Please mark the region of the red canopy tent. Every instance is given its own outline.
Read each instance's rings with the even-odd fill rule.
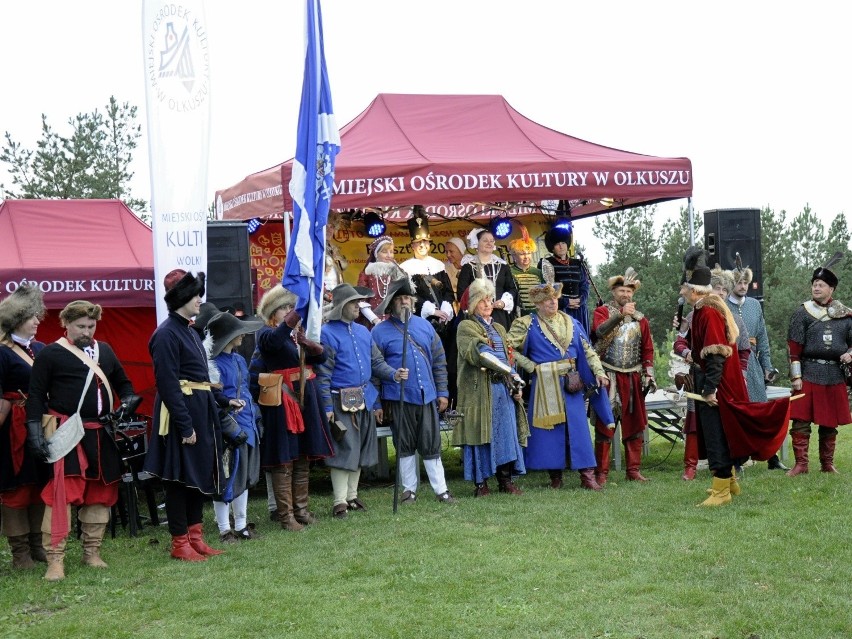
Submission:
[[[342,149],[336,161],[333,207],[337,209],[490,202],[518,203],[568,199],[574,218],[691,196],[693,187],[691,162],[686,158],[661,158],[613,149],[566,135],[534,122],[516,111],[500,95],[427,95],[379,94],[367,109],[341,130]],[[216,193],[217,214],[224,219],[274,218],[293,208],[287,189],[293,160],[249,176],[239,183]]]
[[[147,348],[148,339],[156,327],[153,279],[153,246],[150,229],[120,200],[7,200],[0,204],[0,298],[8,295],[24,280],[37,283],[43,292],[49,315],[39,327],[37,339],[49,343],[63,334],[57,314],[70,301],[84,299],[104,307],[103,317],[97,328],[96,338],[107,342],[114,348],[137,392],[146,397],[142,410],[152,409],[154,389],[153,370]]]

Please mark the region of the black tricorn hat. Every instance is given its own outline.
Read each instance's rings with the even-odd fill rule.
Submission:
[[[203,296],[205,291],[206,276],[204,272],[199,272],[196,277],[190,272],[186,272],[181,269],[175,269],[165,276],[164,283],[166,290],[164,297],[167,307],[169,311],[175,311],[180,308],[196,296]]]
[[[392,281],[389,285],[384,299],[377,307],[374,311],[378,316],[388,313],[388,308],[391,304],[394,297],[402,295],[416,296],[416,292],[412,289],[409,277],[402,277]]]

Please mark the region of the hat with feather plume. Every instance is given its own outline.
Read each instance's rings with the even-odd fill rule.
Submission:
[[[638,274],[632,267],[628,267],[623,275],[618,275],[608,278],[608,285],[611,290],[617,287],[629,287],[633,288],[634,292],[640,288],[641,282],[638,278]]]
[[[838,251],[822,266],[816,269],[813,273],[811,282],[813,283],[816,280],[820,280],[824,282],[831,288],[836,288],[839,282],[837,275],[829,268],[840,262],[844,255],[843,252]]]

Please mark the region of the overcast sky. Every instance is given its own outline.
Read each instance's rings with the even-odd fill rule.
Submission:
[[[336,115],[341,126],[359,114],[378,93],[501,93],[515,109],[546,126],[600,144],[649,155],[689,157],[694,169],[694,206],[698,215],[706,209],[768,206],[794,215],[808,204],[825,222],[852,208],[847,189],[852,141],[848,104],[848,24],[837,3],[632,1],[612,2],[461,0],[323,0],[326,54]],[[40,115],[45,112],[54,128],[65,134],[68,116],[104,107],[111,95],[139,107],[144,139],[135,163],[134,195],[150,199],[145,125],[141,0],[35,0],[0,2],[0,32],[2,36],[0,130],[33,147],[40,134]],[[211,60],[211,138],[208,187],[211,202],[215,191],[292,157],[302,76],[303,0],[206,1]],[[590,261],[599,261],[588,220],[577,224],[577,240],[590,248]],[[659,207],[661,218],[686,205],[684,200]],[[8,174],[0,167],[0,181],[9,184]]]

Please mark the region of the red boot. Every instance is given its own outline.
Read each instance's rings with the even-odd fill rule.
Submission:
[[[650,480],[642,475],[639,470],[641,459],[643,440],[641,436],[636,437],[628,440],[624,443],[625,447],[626,467],[626,479],[629,481],[640,481],[645,482]]]
[[[805,432],[791,431],[791,438],[795,461],[794,467],[785,474],[789,477],[793,477],[802,474],[808,474],[808,452],[810,433]]]
[[[821,466],[821,472],[826,473],[838,473],[833,464],[833,460],[835,451],[836,439],[836,433],[826,435],[819,433],[819,455]]]
[[[581,483],[581,488],[589,490],[599,491],[603,489],[596,480],[594,471],[596,469],[590,468],[579,470],[579,474]]]
[[[211,556],[223,554],[224,551],[211,548],[203,541],[202,534],[202,523],[197,523],[188,527],[188,536],[191,547],[198,553],[205,556]]]
[[[610,463],[611,440],[607,441],[599,441],[595,442],[595,450],[596,464],[595,475],[596,483],[602,487],[607,483]]]
[[[172,544],[171,557],[180,560],[196,562],[206,561],[206,557],[194,550],[190,543],[188,535],[172,536]]]
[[[694,480],[696,472],[698,460],[698,437],[696,432],[691,434],[684,434],[685,451],[684,454],[684,472],[682,476],[682,480],[689,481]]]

